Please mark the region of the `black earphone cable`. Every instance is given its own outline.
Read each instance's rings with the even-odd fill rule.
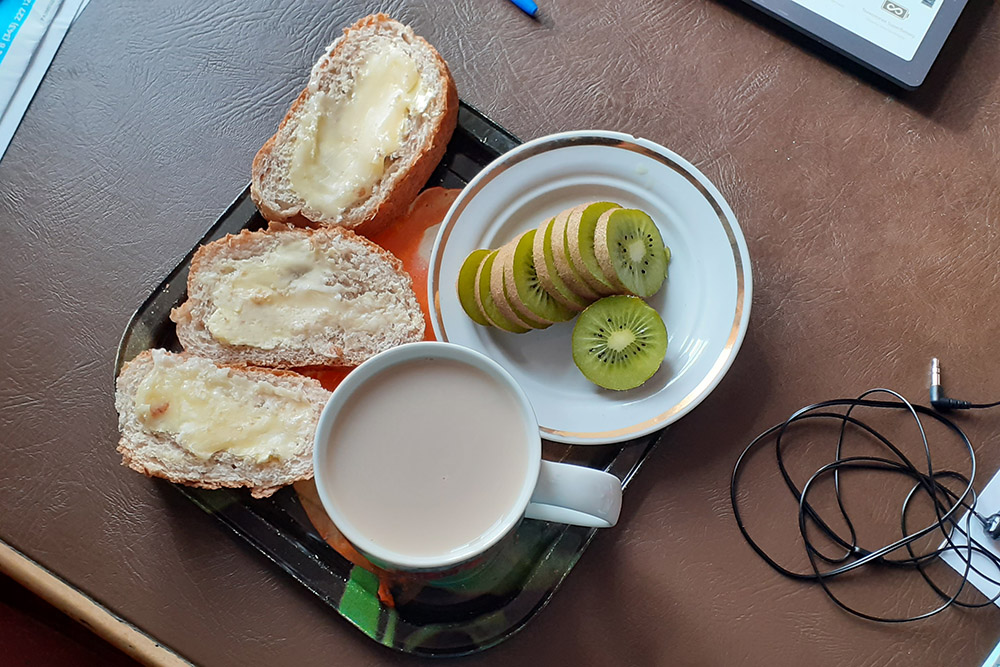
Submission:
[[[1000,401],[996,401],[998,402],[979,404],[969,404],[968,408],[973,409],[980,409],[991,408],[995,407],[1000,406]]]
[[[971,441],[956,423],[935,409],[911,403],[898,393],[888,389],[873,389],[856,398],[825,401],[801,408],[783,422],[769,428],[752,440],[739,456],[732,473],[730,489],[731,500],[738,527],[746,542],[772,569],[792,579],[817,583],[838,607],[858,617],[885,623],[901,623],[928,618],[952,606],[975,608],[988,606],[1000,599],[1000,592],[982,603],[959,600],[973,573],[1000,587],[1000,558],[971,536],[972,518],[977,518],[992,537],[1000,536],[1000,514],[987,518],[977,511],[977,498],[973,485],[977,463]],[[739,483],[748,456],[773,441],[776,462],[784,484],[797,503],[799,535],[810,564],[810,572],[795,572],[778,563],[751,535],[740,510]],[[915,569],[930,589],[943,601],[935,607],[917,615],[902,617],[879,616],[855,609],[841,600],[830,588],[830,580],[875,564],[893,568]],[[900,509],[900,539],[874,548],[861,547],[855,526],[844,505],[839,473],[851,470],[877,471],[910,478],[915,484],[905,498]],[[799,488],[786,467],[785,452],[793,437],[788,431],[793,425],[808,421],[840,422],[834,459],[817,470]],[[856,409],[906,411],[916,426],[923,449],[922,467],[918,467],[885,435],[854,415]],[[930,443],[920,416],[937,421],[958,438],[970,458],[969,477],[955,471],[934,469]],[[848,535],[837,532],[809,501],[809,493],[826,477],[832,477],[837,509]],[[931,576],[926,567],[951,551],[964,563],[960,583],[954,593],[947,593]],[[887,453],[883,456],[842,456],[845,438],[852,427],[865,433]],[[1000,402],[977,404],[946,398],[940,390],[940,367],[936,359],[932,364],[931,398],[949,406],[935,406],[942,410],[960,404],[959,409],[978,409],[1000,406]],[[912,532],[907,519],[915,498],[928,498],[936,520]],[[944,538],[940,546],[918,554],[913,544],[937,531]],[[823,553],[810,535],[810,527],[843,552],[836,556]],[[960,532],[968,543],[959,545],[953,538]],[[960,491],[950,489],[945,482],[961,487]],[[963,509],[967,512],[962,519],[957,516]],[[997,526],[990,532],[991,521]]]

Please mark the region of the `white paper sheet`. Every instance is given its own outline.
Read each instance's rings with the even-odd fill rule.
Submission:
[[[977,497],[977,513],[986,517],[1000,511],[1000,473],[997,473]],[[1000,544],[985,533],[982,522],[973,517],[968,535],[981,546],[1000,558]],[[987,597],[993,597],[1000,591],[1000,587],[973,571],[969,572],[969,583],[973,585]],[[983,556],[972,553],[972,564],[984,573],[994,579],[1000,580],[1000,572]],[[964,573],[966,565],[963,559],[955,551],[947,551],[942,556],[943,560],[960,573]],[[969,544],[968,537],[962,533],[955,531],[951,538],[956,545],[965,546]],[[957,523],[964,528],[966,515]],[[1000,599],[996,602],[1000,606]]]
[[[0,114],[4,111],[11,99],[13,92],[23,78],[38,47],[63,4],[63,0],[0,0]]]
[[[24,32],[30,18],[43,16],[34,14],[42,3],[36,2],[27,16],[24,24],[13,34],[12,50],[0,63],[0,69],[12,64],[12,69],[0,71],[0,106],[3,110],[0,116],[0,159],[2,159],[19,124],[65,35],[71,25],[87,5],[90,0],[65,0],[51,3],[57,7],[55,13],[47,16],[49,22],[41,35]],[[20,67],[21,62],[7,61],[15,55],[13,48],[24,49],[29,45],[31,39],[35,39],[34,50],[23,64],[19,80],[10,80],[14,65]],[[29,0],[17,0],[23,4]]]
[[[1000,667],[1000,644],[998,644],[987,658],[981,667]]]

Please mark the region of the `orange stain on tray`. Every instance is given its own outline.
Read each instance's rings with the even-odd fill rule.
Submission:
[[[438,229],[449,209],[461,190],[436,187],[423,191],[413,203],[404,218],[373,236],[371,240],[385,248],[401,260],[406,270],[412,278],[414,290],[424,314],[425,324],[425,340],[435,340],[431,324],[427,288],[430,255]]]
[[[319,381],[325,389],[332,392],[348,374],[352,371],[354,367],[339,367],[337,368],[301,368],[296,370],[304,375],[311,377]]]

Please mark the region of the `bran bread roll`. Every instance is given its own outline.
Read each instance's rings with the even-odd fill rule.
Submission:
[[[369,236],[406,211],[443,156],[457,121],[458,101],[456,87],[445,62],[432,46],[406,26],[381,13],[360,19],[335,41],[314,66],[308,83],[290,108],[276,132],[257,153],[252,166],[251,197],[266,220],[312,226],[339,225]]]
[[[224,364],[288,368],[318,366],[355,366],[379,352],[404,343],[422,340],[426,325],[409,276],[395,256],[365,238],[341,228],[306,229],[274,224],[267,230],[231,235],[199,248],[192,261],[188,277],[188,300],[169,314],[176,325],[176,334],[186,352],[202,355]]]
[[[254,497],[267,497],[286,484],[313,477],[312,450],[316,424],[330,394],[315,380],[293,372],[223,366],[197,356],[155,349],[145,351],[124,366],[116,382],[115,404],[119,417],[120,439],[118,449],[125,465],[146,475],[201,488],[249,487]]]

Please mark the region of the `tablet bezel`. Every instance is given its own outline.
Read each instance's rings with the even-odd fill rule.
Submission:
[[[962,11],[968,0],[942,0],[942,5],[912,59],[908,61],[901,58],[791,0],[743,0],[775,18],[812,37],[827,46],[907,89],[915,89],[922,84]]]

